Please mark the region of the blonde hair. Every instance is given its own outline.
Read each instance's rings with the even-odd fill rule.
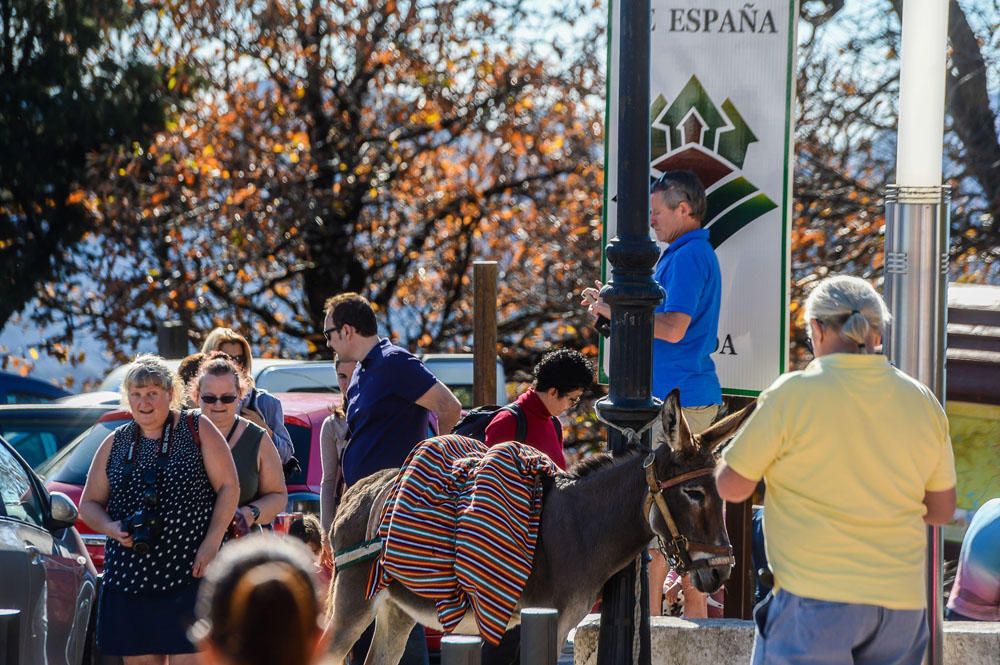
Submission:
[[[244,369],[247,376],[252,376],[252,354],[250,346],[246,338],[230,328],[226,327],[217,327],[208,334],[203,343],[201,351],[207,354],[212,352],[221,350],[221,346],[225,344],[234,343],[238,344],[242,347],[246,360]]]
[[[883,299],[867,281],[856,277],[839,275],[827,278],[818,283],[809,294],[805,304],[805,318],[807,322],[816,319],[839,334],[842,339],[857,345],[860,352],[867,353],[872,351],[868,343],[869,336],[873,333],[881,335],[891,316]]]
[[[154,354],[138,354],[130,365],[122,381],[120,390],[121,396],[121,404],[124,409],[131,412],[128,395],[132,388],[153,385],[171,393],[170,409],[178,409],[182,407],[184,399],[184,387],[178,375],[169,368],[163,358]]]

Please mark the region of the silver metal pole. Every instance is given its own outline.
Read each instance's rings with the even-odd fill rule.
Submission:
[[[886,192],[885,287],[886,302],[893,317],[884,340],[885,352],[896,367],[928,386],[943,405],[946,391],[945,375],[948,271],[949,266],[950,188],[943,186],[925,186],[913,187],[890,185]],[[927,527],[926,588],[930,637],[926,659],[927,665],[943,665],[943,541],[940,527]]]

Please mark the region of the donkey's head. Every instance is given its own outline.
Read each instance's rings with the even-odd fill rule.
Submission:
[[[648,515],[650,526],[660,540],[662,548],[675,567],[692,571],[695,586],[703,592],[712,593],[728,579],[732,566],[731,549],[723,518],[723,502],[717,491],[712,473],[717,448],[730,439],[753,410],[754,404],[725,418],[698,435],[692,434],[681,409],[678,390],[673,390],[665,401],[660,415],[663,429],[654,445],[659,445],[648,464],[646,475],[651,487],[652,505]]]

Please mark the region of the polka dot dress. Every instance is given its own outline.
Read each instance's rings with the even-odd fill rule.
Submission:
[[[206,472],[200,448],[196,445],[186,412],[181,415],[174,432],[170,453],[164,465],[159,467],[157,486],[158,511],[163,525],[161,533],[148,554],[141,555],[111,539],[107,541],[103,583],[110,588],[127,593],[141,594],[171,591],[194,581],[192,568],[195,556],[208,530],[216,497]],[[143,507],[144,470],[158,467],[159,439],[140,438],[134,471],[126,475],[126,459],[137,425],[131,421],[115,431],[107,467],[110,493],[106,511],[113,520],[123,520]],[[198,416],[194,415],[193,420],[197,430]]]

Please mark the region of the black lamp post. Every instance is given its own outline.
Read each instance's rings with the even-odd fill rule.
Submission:
[[[611,36],[619,42],[617,133],[618,137],[617,235],[607,246],[608,260],[612,267],[610,283],[601,293],[611,308],[611,334],[609,346],[610,391],[608,398],[598,403],[599,416],[618,427],[638,431],[658,414],[660,403],[651,397],[653,310],[663,297],[662,290],[652,278],[652,270],[658,256],[658,248],[649,236],[650,114],[649,76],[650,71],[651,11],[650,0],[617,0],[621,34]],[[599,665],[625,665],[637,662],[646,665],[650,664],[648,595],[644,562],[628,567],[614,576],[604,587],[600,633],[597,657]],[[624,453],[627,441],[620,431],[609,427],[609,447],[616,456]],[[638,653],[634,652],[635,630],[639,630]],[[649,432],[643,435],[648,444]]]

